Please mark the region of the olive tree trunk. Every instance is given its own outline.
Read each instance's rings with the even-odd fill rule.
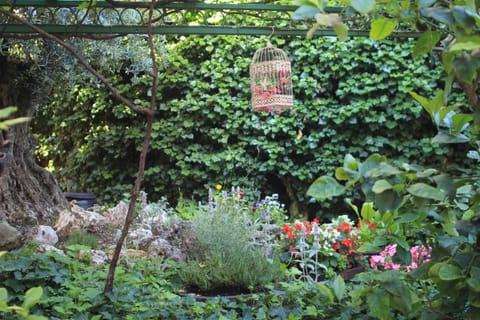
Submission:
[[[0,138],[0,146],[6,144],[7,139],[10,145],[0,150],[3,160],[3,169],[0,175],[0,221],[6,220],[12,225],[20,229],[37,224],[54,224],[58,211],[69,206],[53,175],[35,163],[34,158],[34,152],[36,145],[35,139],[31,133],[28,123],[22,123],[10,127],[7,131],[2,131]],[[0,102],[0,109],[9,106],[14,106],[19,109],[12,117],[32,116],[33,112],[31,89],[32,84],[27,84],[23,78],[22,81],[15,81],[18,66],[8,60],[7,56],[0,56]]]

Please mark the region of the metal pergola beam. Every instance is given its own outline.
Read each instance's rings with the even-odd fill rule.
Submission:
[[[183,1],[181,2],[159,2],[155,3],[156,13],[158,18],[152,29],[154,34],[171,34],[186,35],[190,34],[207,35],[252,35],[257,36],[266,35],[285,36],[305,36],[311,24],[304,21],[291,21],[290,16],[298,7],[270,4],[233,4],[207,3],[196,1]],[[150,6],[149,2],[116,1],[114,7],[110,2],[99,0],[95,1],[95,10],[89,12],[85,20],[86,9],[78,9],[87,1],[79,0],[0,0],[0,6],[24,10],[30,15],[30,22],[49,33],[66,36],[81,35],[97,35],[148,34],[148,28],[145,18],[145,10]],[[25,25],[3,18],[0,13],[0,37],[13,36],[17,34],[24,35],[33,35],[37,33]],[[255,25],[244,24],[238,23],[234,25],[228,23],[230,16],[234,16],[238,22],[246,17],[256,22]],[[327,37],[336,35],[332,29],[318,29],[313,36]],[[349,30],[349,37],[368,37],[369,30]],[[392,36],[405,38],[416,37],[418,33],[412,32],[397,32]],[[121,16],[138,15],[140,20],[136,23],[125,23],[126,19]],[[327,7],[326,11],[332,13],[342,13],[343,7]],[[201,20],[190,21],[187,17],[189,13],[196,13]],[[110,19],[117,14],[117,21],[100,22],[102,15]],[[62,14],[67,16],[68,23],[62,23],[58,21],[57,16]],[[223,15],[224,19],[212,22],[208,20],[217,14]],[[46,21],[37,21],[36,15],[41,9]],[[282,22],[277,27],[277,19]],[[270,25],[266,27],[258,25]]]

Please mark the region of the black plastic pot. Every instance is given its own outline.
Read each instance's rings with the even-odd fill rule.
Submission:
[[[96,202],[96,197],[94,193],[69,192],[64,193],[64,194],[68,201],[70,201],[75,200],[76,204],[85,210],[87,210],[93,206]]]

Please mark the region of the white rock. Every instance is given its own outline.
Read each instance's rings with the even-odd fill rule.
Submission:
[[[57,234],[53,228],[49,226],[43,225],[39,225],[41,226],[34,227],[31,232],[32,232],[29,238],[30,240],[35,241],[41,244],[46,244],[53,245],[57,243],[59,239],[58,238]]]
[[[91,250],[92,259],[92,263],[96,264],[97,265],[105,263],[109,260],[108,259],[107,255],[104,251],[100,250]]]
[[[65,253],[61,250],[57,248],[52,245],[48,244],[39,244],[37,248],[37,252],[44,253],[42,252],[52,251],[57,253],[58,254],[65,256]]]

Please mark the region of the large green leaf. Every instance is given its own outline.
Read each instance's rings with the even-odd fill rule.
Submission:
[[[465,7],[457,5],[453,7],[453,12],[452,12],[455,19],[455,22],[468,33],[472,32],[476,25],[475,19],[467,12]]]
[[[444,200],[444,199],[446,195],[445,191],[438,188],[433,187],[424,183],[417,183],[410,186],[407,190],[408,192],[413,195],[422,198],[432,199],[435,200],[440,201]]]
[[[307,195],[312,197],[318,200],[322,201],[328,198],[337,196],[342,195],[345,191],[345,187],[340,184],[333,178],[329,176],[322,176],[315,180],[312,184],[307,191]]]
[[[368,13],[374,9],[376,4],[376,1],[374,0],[351,0],[350,3],[353,8],[357,11],[364,14]]]
[[[442,7],[434,7],[432,8],[425,8],[421,10],[421,14],[426,17],[435,19],[439,22],[446,24],[449,26],[453,26],[455,24],[455,20],[453,14],[450,9]]]
[[[15,107],[5,107],[7,108],[0,109],[0,119],[6,118],[11,114],[17,111],[17,108]]]
[[[470,141],[470,139],[468,136],[461,134],[451,134],[447,132],[443,131],[439,131],[436,136],[432,139],[432,143],[444,144],[448,144],[465,143]]]
[[[43,294],[43,290],[42,287],[34,287],[32,288],[31,288],[26,292],[22,306],[24,309],[28,310],[33,306],[39,302]]]
[[[384,39],[390,35],[395,29],[399,21],[395,20],[382,18],[378,18],[371,23],[370,38],[371,38],[376,41]]]
[[[454,265],[446,263],[443,263],[440,268],[438,275],[441,280],[447,280],[447,281],[459,279],[463,277],[462,272],[462,270],[458,267]]]
[[[431,52],[433,48],[439,41],[441,37],[441,33],[440,32],[430,31],[426,31],[419,37],[413,50],[413,57],[415,58],[420,56]]]
[[[337,36],[341,41],[345,41],[349,39],[349,37],[348,33],[349,29],[347,25],[343,23],[339,23],[335,25],[334,24],[333,28],[337,35]]]
[[[419,102],[430,115],[433,119],[435,113],[439,112],[442,107],[444,104],[444,94],[443,90],[437,90],[434,99],[430,100],[426,99],[425,97],[421,96],[414,92],[410,92],[410,95],[418,102]]]
[[[372,191],[375,193],[381,193],[387,190],[391,190],[392,189],[392,185],[386,180],[382,179],[383,180],[377,180],[374,184],[372,188]]]
[[[320,11],[317,7],[311,6],[302,6],[292,13],[291,18],[294,20],[314,19],[315,15],[319,13]]]
[[[469,37],[461,37],[457,39],[457,40],[449,49],[451,52],[467,50],[468,51],[472,50],[477,49],[480,47],[480,36],[473,36]]]
[[[382,213],[389,212],[393,212],[395,211],[401,206],[402,202],[402,198],[398,196],[399,195],[395,192],[391,190],[387,190],[383,192],[375,194],[375,203],[378,208]]]
[[[7,308],[8,296],[8,292],[6,288],[0,288],[0,310]]]
[[[8,127],[18,124],[30,121],[31,118],[27,117],[19,117],[17,118],[0,121],[0,129],[4,130],[8,129]]]
[[[333,27],[334,26],[341,23],[341,19],[339,15],[334,13],[327,14],[321,13],[317,13],[315,16],[317,23],[323,26]]]
[[[345,284],[343,277],[339,276],[337,276],[333,283],[333,290],[336,297],[339,302],[341,301],[345,292],[346,287]]]
[[[418,7],[420,8],[424,8],[429,7],[437,1],[438,0],[419,0],[418,3]]]
[[[456,114],[451,117],[453,125],[453,129],[457,132],[461,132],[461,131],[465,130],[469,123],[473,121],[473,115],[469,114],[463,114],[457,113],[459,114]]]
[[[387,158],[384,156],[377,154],[372,154],[363,162],[359,164],[359,171],[361,176],[367,176],[368,173],[372,170],[378,167],[382,162],[386,162]]]
[[[385,290],[376,288],[369,292],[367,296],[367,302],[368,306],[369,314],[379,319],[390,319],[390,301],[389,294]]]
[[[346,154],[348,155],[345,155],[343,164],[344,166],[345,167],[352,170],[357,170],[359,161],[354,157],[350,154]]]

